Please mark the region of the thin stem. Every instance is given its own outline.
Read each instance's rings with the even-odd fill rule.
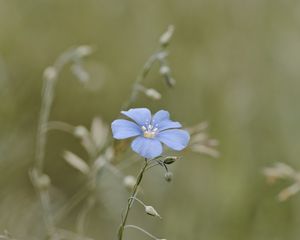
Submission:
[[[57,76],[51,78],[44,77],[43,87],[42,100],[38,125],[36,141],[36,145],[35,160],[34,168],[37,174],[38,178],[44,175],[44,168],[45,152],[47,140],[47,133],[46,129],[49,119],[50,113],[52,106],[54,98],[55,87],[57,82]],[[50,200],[49,196],[48,189],[41,190],[37,187],[38,194],[42,205],[44,221],[49,235],[53,235],[55,231],[55,227],[51,210],[50,209]]]
[[[158,52],[156,52],[148,58],[148,59],[144,65],[142,70],[140,74],[137,77],[133,85],[130,97],[129,98],[122,106],[121,109],[123,110],[127,110],[129,107],[136,99],[140,90],[140,84],[147,76],[152,66],[157,59]]]
[[[40,112],[39,117],[37,133],[36,142],[35,161],[34,166],[32,172],[35,172],[35,177],[32,179],[39,196],[41,203],[43,211],[43,215],[45,223],[48,233],[51,237],[55,232],[55,226],[52,212],[50,206],[50,200],[48,188],[49,186],[43,189],[40,187],[40,183],[36,184],[41,180],[42,177],[49,177],[44,174],[45,153],[47,141],[47,130],[49,119],[50,114],[52,107],[54,99],[55,92],[55,88],[58,80],[58,76],[62,69],[67,63],[76,61],[76,59],[81,58],[85,55],[88,55],[87,48],[79,47],[76,49],[72,49],[61,54],[55,62],[53,66],[47,68],[44,73],[42,96],[42,100]],[[84,49],[86,52],[82,53]]]
[[[139,203],[144,207],[146,207],[146,206],[141,200],[136,197],[131,197],[128,199],[132,199],[135,200]]]
[[[95,171],[89,171],[87,178],[88,184],[88,195],[84,205],[79,214],[77,220],[77,232],[81,235],[85,234],[84,233],[85,224],[89,213],[95,204],[96,199],[95,198],[96,182],[96,178],[97,172]],[[91,155],[90,158],[90,166],[88,166],[92,169],[93,166],[96,159],[95,157]]]
[[[45,148],[47,140],[47,131],[45,131],[45,129],[47,125],[53,101],[54,95],[54,91],[57,80],[57,78],[49,79],[45,78],[44,80],[43,87],[44,90],[43,95],[38,126],[37,134],[36,151],[36,159],[35,167],[40,175],[43,171],[44,166]]]
[[[148,167],[147,167],[146,171],[150,170],[150,169],[159,165],[161,166],[161,164],[160,163],[156,163],[152,165]]]
[[[70,124],[64,122],[56,121],[50,121],[49,123],[48,121],[47,127],[47,131],[54,130],[58,130],[73,134],[74,132],[75,127]]]
[[[129,213],[135,198],[136,198],[137,191],[139,186],[141,182],[145,171],[148,165],[148,161],[149,160],[145,159],[145,163],[141,170],[140,171],[137,177],[137,179],[136,183],[133,188],[131,195],[128,201],[127,206],[126,208],[124,217],[122,219],[121,225],[120,225],[118,233],[118,240],[122,240],[123,238],[123,234],[128,216],[129,216]]]
[[[55,232],[55,228],[53,216],[51,212],[50,205],[49,191],[45,190],[46,191],[39,191],[39,195],[43,210],[44,210],[44,219],[47,230],[49,235],[52,236]]]
[[[155,240],[160,240],[160,239],[156,237],[140,227],[139,227],[135,225],[126,225],[125,228],[133,228],[138,230],[144,233],[150,237]]]

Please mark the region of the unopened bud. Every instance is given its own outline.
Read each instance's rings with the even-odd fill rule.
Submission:
[[[165,66],[161,66],[159,72],[160,70],[160,74],[165,76],[166,75],[170,74],[170,68],[168,66],[164,65]]]
[[[135,186],[136,182],[136,178],[130,175],[126,176],[123,180],[123,183],[125,187],[131,190]]]
[[[167,182],[171,182],[173,178],[173,173],[171,172],[166,172],[164,176],[164,177]]]
[[[167,156],[163,161],[163,163],[169,165],[173,163],[180,158],[176,156]]]
[[[157,100],[161,99],[161,94],[156,90],[152,88],[147,89],[145,90],[145,94],[149,97],[155,100]]]
[[[56,78],[57,76],[57,70],[54,68],[56,67],[50,66],[45,69],[43,75],[44,73],[44,78],[48,80],[52,80]]]
[[[148,215],[161,218],[160,216],[155,209],[151,206],[145,206],[145,211]]]
[[[160,38],[160,44],[164,47],[165,47],[169,44],[175,29],[173,25],[170,25],[167,30],[167,31],[162,34]]]
[[[88,130],[83,126],[79,126],[75,127],[74,131],[74,135],[77,137],[81,138],[87,135],[88,134]]]
[[[77,54],[81,57],[84,57],[90,55],[93,51],[91,47],[86,45],[81,45],[83,46],[79,46],[76,50]]]

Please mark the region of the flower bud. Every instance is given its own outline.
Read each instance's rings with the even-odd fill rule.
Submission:
[[[56,78],[57,76],[57,70],[54,68],[56,67],[50,66],[45,69],[43,75],[44,73],[44,78],[48,80],[52,80]]]
[[[84,174],[88,174],[90,172],[90,168],[86,162],[78,156],[75,154],[71,152],[67,151],[65,151],[63,155],[64,158],[69,165],[78,170]]]
[[[123,180],[123,183],[125,187],[131,190],[135,186],[136,182],[136,178],[130,175],[126,176]]]
[[[74,131],[74,135],[77,137],[82,138],[88,134],[88,130],[83,126],[78,126],[76,127],[75,127]]]
[[[170,68],[168,66],[164,65],[165,66],[161,66],[159,71],[161,75],[166,75],[170,74]]]
[[[93,50],[90,46],[84,45],[80,46],[76,49],[77,54],[81,57],[84,57],[90,55],[93,51]]]
[[[170,25],[165,33],[162,34],[160,38],[160,44],[164,47],[166,47],[170,42],[172,36],[175,29],[173,25]]]
[[[145,211],[148,215],[161,218],[160,216],[155,209],[151,206],[145,206]]]
[[[180,158],[176,156],[167,156],[163,161],[163,163],[169,165],[173,163]]]
[[[146,95],[154,100],[160,100],[161,98],[161,94],[156,90],[152,88],[148,88],[150,89],[146,89],[145,92]]]
[[[164,177],[167,182],[171,182],[173,178],[173,173],[171,172],[166,172],[164,176]]]

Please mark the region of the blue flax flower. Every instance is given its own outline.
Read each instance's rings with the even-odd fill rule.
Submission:
[[[168,112],[164,110],[160,110],[152,116],[150,110],[146,108],[136,108],[121,112],[121,113],[134,121],[131,121],[120,119],[113,121],[111,125],[114,139],[125,139],[135,137],[131,145],[132,149],[141,156],[148,159],[152,159],[161,155],[163,150],[162,143],[175,150],[179,151],[185,148],[188,144],[190,137],[188,132],[178,128],[182,127],[180,123],[172,121]]]

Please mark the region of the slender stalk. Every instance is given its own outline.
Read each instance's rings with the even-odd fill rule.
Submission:
[[[54,91],[57,80],[57,78],[49,79],[45,78],[44,81],[43,87],[44,91],[42,101],[41,109],[38,126],[36,142],[36,156],[35,168],[40,175],[43,171],[44,165],[45,149],[47,138],[47,131],[45,131],[45,129],[47,125],[53,101],[54,95]]]
[[[54,130],[58,130],[69,133],[74,134],[74,131],[75,127],[70,124],[64,122],[56,121],[49,121],[47,125],[47,131]]]
[[[144,173],[148,165],[148,161],[149,160],[145,159],[145,163],[143,167],[141,169],[137,177],[137,180],[135,185],[134,186],[126,208],[124,216],[122,219],[121,225],[120,225],[118,233],[118,240],[122,240],[123,238],[123,234],[129,213],[133,203],[136,197],[139,186],[143,178]]]
[[[144,233],[150,237],[155,240],[162,240],[158,238],[151,234],[147,231],[143,229],[142,228],[135,225],[126,225],[125,228],[133,228],[138,230]]]
[[[147,76],[152,66],[157,59],[158,52],[156,52],[148,58],[148,59],[144,65],[142,70],[140,74],[137,77],[133,85],[130,97],[129,98],[122,106],[121,109],[123,110],[127,110],[129,107],[136,99],[140,90],[140,84]]]
[[[36,143],[35,161],[33,171],[37,172],[36,173],[36,177],[32,179],[35,181],[34,184],[38,193],[42,207],[44,220],[48,235],[51,236],[55,233],[55,226],[52,213],[50,209],[50,200],[48,190],[47,188],[41,189],[37,184],[40,180],[43,175],[44,177],[44,166],[45,154],[47,139],[47,132],[46,128],[48,123],[51,110],[54,98],[55,88],[57,81],[57,74],[56,70],[52,69],[50,70],[55,71],[54,75],[50,77],[45,77],[43,83],[42,102],[40,112],[37,132]]]
[[[58,80],[58,76],[64,66],[68,63],[73,63],[78,60],[92,52],[88,46],[81,46],[77,48],[69,50],[60,55],[55,62],[53,66],[47,68],[44,73],[42,96],[42,100],[38,124],[37,134],[36,141],[35,162],[33,167],[31,179],[38,193],[42,207],[44,220],[47,230],[49,236],[53,236],[56,230],[50,204],[50,198],[48,188],[50,184],[50,178],[44,174],[44,169],[45,155],[47,140],[47,128],[55,94],[55,88]],[[47,179],[47,186],[40,187],[43,185],[43,179]]]
[[[47,140],[47,132],[46,130],[49,119],[49,117],[53,102],[56,84],[58,80],[58,76],[67,63],[76,63],[81,60],[81,58],[90,54],[92,50],[89,46],[80,46],[74,49],[68,50],[60,55],[54,63],[53,66],[47,68],[44,73],[44,77],[42,97],[42,103],[39,118],[37,135],[36,142],[35,165],[35,169],[39,174],[43,173],[45,153],[46,144]]]
[[[146,206],[141,200],[136,197],[133,197],[129,199],[134,199],[135,200],[139,203],[144,207],[146,207]]]
[[[88,191],[87,198],[83,201],[85,202],[83,207],[82,207],[77,219],[77,232],[79,235],[83,235],[84,233],[85,224],[89,213],[95,204],[96,198],[95,200],[96,181],[97,171],[90,170],[87,176],[88,187]],[[95,145],[92,150],[89,154],[90,154],[90,162],[89,166],[91,170],[92,169],[96,160],[96,155],[92,154],[97,152],[97,149]]]

